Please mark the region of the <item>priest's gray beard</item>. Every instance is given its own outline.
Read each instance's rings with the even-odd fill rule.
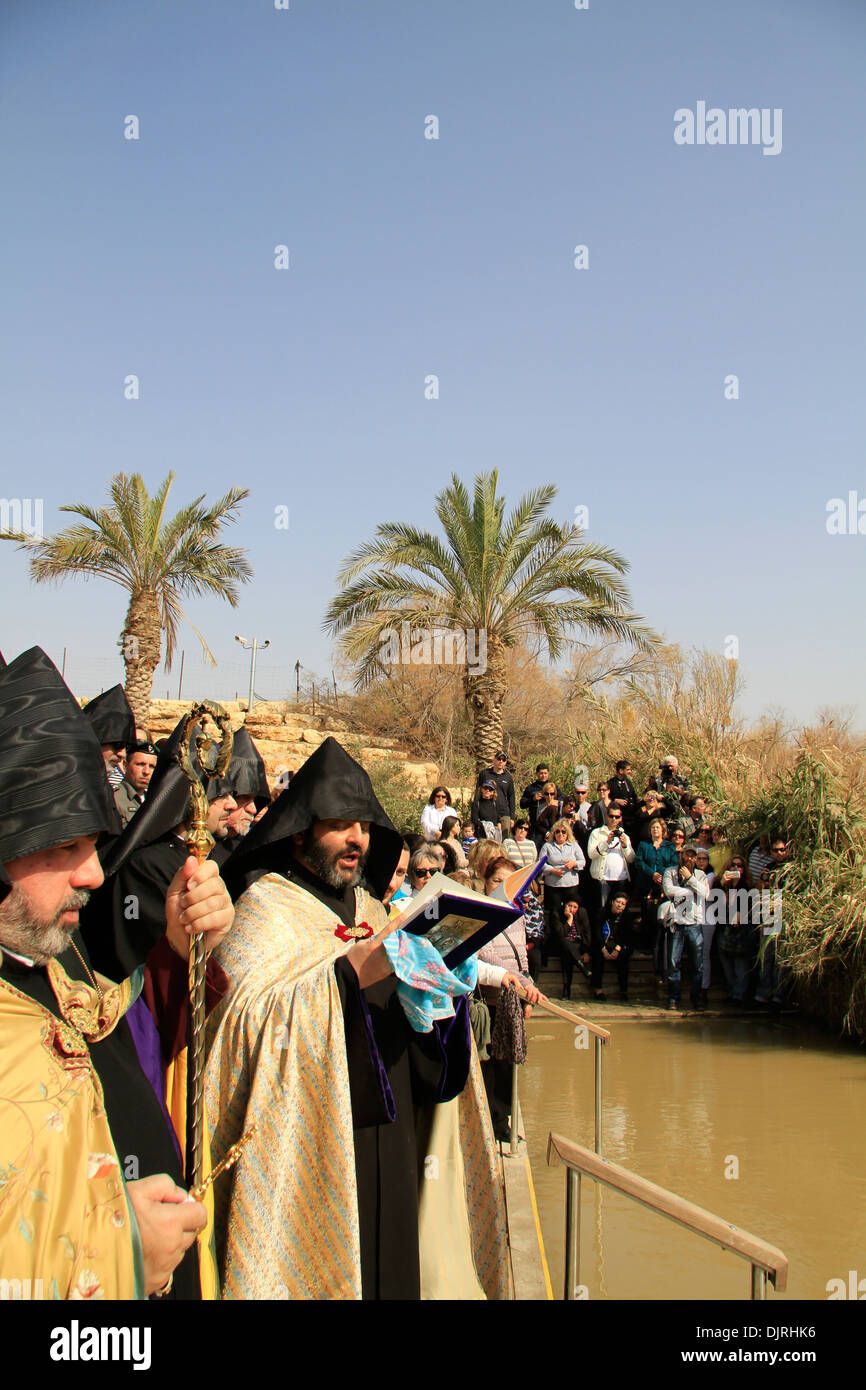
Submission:
[[[68,948],[77,925],[61,925],[60,920],[64,912],[84,908],[91,894],[85,890],[71,893],[54,916],[48,919],[36,916],[24,891],[17,884],[0,906],[0,946],[30,959],[37,965],[45,965]]]
[[[313,835],[312,827],[306,832],[301,852],[304,860],[311,871],[329,887],[338,890],[355,886],[361,881],[367,858],[367,854],[362,854],[355,870],[350,878],[346,878],[337,868],[337,862],[345,852],[344,848],[335,853],[329,853]]]

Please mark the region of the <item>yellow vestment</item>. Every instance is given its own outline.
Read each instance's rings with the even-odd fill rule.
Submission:
[[[361,1281],[353,1129],[343,1014],[333,962],[352,945],[334,934],[341,923],[317,898],[279,873],[261,878],[238,899],[234,928],[219,946],[218,957],[233,989],[210,1016],[206,1096],[210,1114],[219,1116],[211,1144],[214,1164],[254,1121],[259,1129],[230,1176],[217,1184],[215,1221],[223,1297],[250,1299],[360,1299]],[[471,1249],[468,1258],[488,1299],[511,1296],[502,1184],[477,1057],[473,1049],[470,1077],[455,1103]],[[359,887],[356,892],[356,919],[379,931],[387,924],[384,907]],[[422,1277],[427,1261],[421,1244]]]
[[[107,1120],[101,1086],[87,1047],[111,1033],[134,999],[131,980],[118,987],[98,976],[103,995],[101,1007],[95,990],[86,983],[71,980],[57,961],[52,960],[46,970],[63,1016],[62,1020],[0,978],[0,1296],[54,1299],[127,1299],[143,1297],[143,1267],[137,1226],[125,1193],[123,1176]]]

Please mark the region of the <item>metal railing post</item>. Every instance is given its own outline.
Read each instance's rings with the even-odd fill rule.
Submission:
[[[510,1156],[516,1156],[518,1147],[519,1107],[518,1082],[518,1066],[515,1062],[512,1066],[511,1120]]]
[[[581,1174],[569,1168],[567,1172],[566,1201],[565,1276],[564,1300],[574,1302],[576,1289],[579,1282],[580,1250],[580,1212]]]
[[[580,1229],[580,1184],[583,1174],[599,1185],[611,1188],[639,1204],[748,1261],[751,1273],[751,1299],[766,1300],[768,1279],[778,1294],[787,1286],[788,1259],[782,1250],[732,1223],[583,1146],[552,1132],[548,1134],[547,1159],[549,1167],[562,1163],[567,1169],[566,1205],[565,1300],[574,1300],[579,1289]]]
[[[603,1042],[602,1038],[596,1035],[594,1040],[595,1046],[595,1151],[600,1157],[602,1154],[602,1054]]]

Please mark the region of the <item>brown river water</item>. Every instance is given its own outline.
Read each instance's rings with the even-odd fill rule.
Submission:
[[[789,1259],[788,1290],[779,1295],[768,1284],[767,1299],[828,1299],[827,1281],[856,1275],[866,1296],[866,1054],[834,1040],[806,1022],[756,1017],[617,1021],[614,1011],[603,1020],[613,1039],[604,1049],[603,1155],[781,1248]],[[585,1177],[582,1182],[580,1278],[591,1299],[745,1299],[750,1293],[749,1263]],[[564,1022],[537,1014],[528,1025],[529,1057],[520,1074],[521,1105],[554,1297],[563,1298],[566,1169],[546,1166],[547,1135],[551,1129],[591,1149],[594,1144],[594,1051],[575,1051],[573,1030]]]

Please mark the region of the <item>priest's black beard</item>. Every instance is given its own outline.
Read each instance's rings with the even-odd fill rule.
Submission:
[[[337,870],[336,865],[339,858],[346,852],[342,849],[336,853],[329,853],[313,835],[312,826],[305,833],[301,854],[308,868],[329,887],[338,890],[356,886],[361,880],[368,855],[362,854],[351,878],[347,879]]]
[[[63,953],[69,946],[76,926],[61,926],[60,919],[64,912],[83,908],[91,897],[87,889],[71,893],[54,915],[48,919],[35,916],[25,892],[17,884],[0,906],[0,946],[30,959],[37,965],[44,966],[54,957]]]

